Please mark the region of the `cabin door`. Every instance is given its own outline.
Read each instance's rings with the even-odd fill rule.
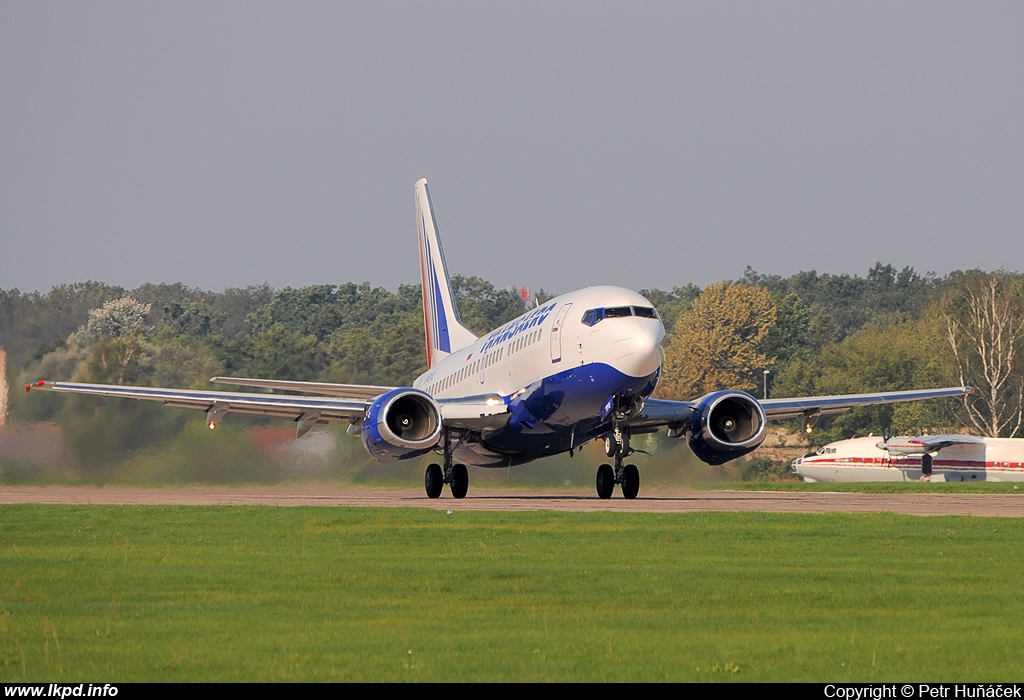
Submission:
[[[564,320],[572,304],[569,303],[562,306],[557,313],[550,335],[550,343],[551,361],[554,363],[561,361],[562,354],[561,343],[562,327],[564,324]]]

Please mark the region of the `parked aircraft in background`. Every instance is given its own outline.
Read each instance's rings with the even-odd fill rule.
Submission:
[[[667,429],[670,437],[685,438],[696,456],[710,464],[720,464],[754,451],[764,440],[768,419],[801,418],[808,433],[820,414],[841,412],[856,406],[964,395],[967,387],[838,396],[758,400],[743,391],[724,389],[689,402],[650,399],[661,375],[665,328],[651,302],[635,292],[614,286],[593,286],[548,300],[481,338],[462,325],[450,284],[425,178],[415,184],[428,370],[405,388],[223,377],[212,378],[213,382],[304,394],[296,395],[224,392],[40,381],[25,388],[161,401],[167,407],[205,411],[207,426],[213,430],[228,412],[285,418],[295,421],[299,438],[317,423],[344,422],[360,437],[367,452],[383,463],[437,453],[442,459],[426,467],[425,488],[429,497],[438,498],[447,483],[455,499],[466,496],[469,479],[466,465],[503,468],[574,450],[595,439],[602,440],[611,463],[598,467],[595,487],[600,498],[610,498],[617,483],[624,498],[636,498],[640,483],[638,467],[625,461],[633,452],[630,436]]]
[[[832,443],[793,462],[793,469],[806,481],[850,482],[855,481],[909,481],[924,480],[947,481],[1024,481],[1024,438],[985,438],[967,435],[925,435],[918,437],[893,437],[881,440],[876,437],[855,438]]]

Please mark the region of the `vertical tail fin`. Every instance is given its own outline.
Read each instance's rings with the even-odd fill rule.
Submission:
[[[427,185],[424,177],[415,183],[415,195],[420,254],[424,317],[428,368],[452,353],[474,342],[478,337],[462,325],[453,296]]]

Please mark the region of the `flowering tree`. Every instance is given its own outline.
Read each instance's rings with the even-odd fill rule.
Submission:
[[[143,324],[150,309],[149,305],[143,304],[131,297],[125,297],[108,301],[100,308],[89,311],[89,317],[86,330],[91,337],[109,339],[131,335],[143,329]]]

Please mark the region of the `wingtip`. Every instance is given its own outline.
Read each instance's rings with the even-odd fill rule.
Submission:
[[[47,388],[48,385],[52,387],[52,382],[48,382],[47,380],[40,379],[33,383],[29,383],[25,385],[25,391],[30,392],[34,388]]]

